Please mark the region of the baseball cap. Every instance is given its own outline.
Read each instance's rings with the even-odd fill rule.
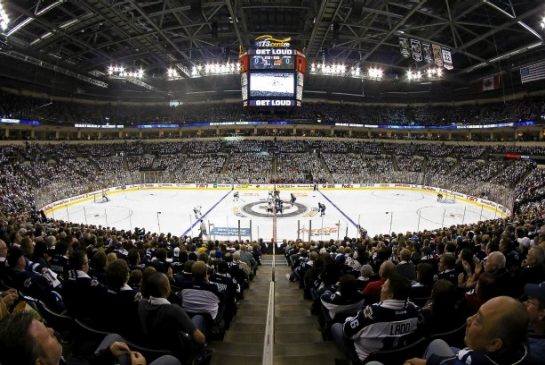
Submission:
[[[544,305],[545,305],[545,282],[543,282],[539,284],[526,284],[524,288],[524,290],[525,294],[529,297],[536,298]]]

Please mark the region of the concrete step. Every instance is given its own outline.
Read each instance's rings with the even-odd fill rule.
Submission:
[[[308,364],[317,365],[336,365],[335,357],[331,356],[326,356],[322,354],[310,356],[274,356],[273,363],[274,361],[274,365],[310,365]]]
[[[280,334],[286,333],[303,332],[320,331],[319,325],[317,321],[313,322],[297,323],[296,324],[292,323],[275,323],[275,333]]]
[[[247,332],[237,331],[235,332],[231,331],[227,331],[223,340],[223,342],[228,343],[238,343],[259,344],[263,345],[264,337],[264,332]]]
[[[299,331],[291,333],[289,332],[284,332],[279,334],[277,331],[275,334],[275,344],[285,344],[308,343],[322,343],[322,337],[320,332],[316,330],[306,331],[308,332]]]
[[[238,332],[236,331],[247,332],[265,332],[265,320],[260,323],[251,323],[253,324],[245,323],[239,323],[238,320],[240,318],[236,318],[231,324],[230,326],[230,330],[228,331]],[[238,314],[237,317],[239,317]]]
[[[219,355],[227,354],[233,356],[241,356],[258,357],[262,356],[263,348],[262,346],[258,346],[254,344],[244,343],[234,343],[218,342],[214,344],[213,348],[214,352],[214,356]]]
[[[275,325],[292,324],[313,324],[317,323],[317,321],[315,317],[307,316],[300,316],[292,315],[294,316],[275,317]]]
[[[320,342],[322,343],[292,344],[278,344],[274,346],[274,356],[292,356],[296,357],[303,356],[309,356],[318,355],[318,354],[335,356],[338,354],[340,357],[341,355],[333,342]]]
[[[235,364],[254,365],[262,365],[263,359],[262,361],[262,356],[242,356],[226,354],[213,354],[210,365],[231,365]]]

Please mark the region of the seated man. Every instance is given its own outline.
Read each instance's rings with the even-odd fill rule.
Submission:
[[[182,303],[182,307],[190,316],[201,315],[205,316],[209,325],[213,325],[211,321],[215,321],[221,318],[221,300],[223,297],[218,290],[217,286],[209,282],[208,277],[208,269],[206,264],[202,261],[198,261],[193,264],[192,269],[193,282],[192,285],[182,289],[180,293]],[[206,325],[198,324],[199,329],[206,333]]]
[[[60,295],[45,277],[40,274],[26,268],[26,260],[22,252],[19,248],[14,246],[9,249],[7,260],[9,267],[7,273],[6,284],[20,291],[25,295],[41,300],[52,309],[61,312],[64,308],[64,304]]]
[[[141,329],[138,319],[138,304],[142,297],[141,293],[135,290],[128,285],[129,273],[129,268],[127,262],[122,259],[118,259],[106,267],[106,271],[108,284],[107,288],[106,299],[103,306],[105,309],[104,317],[107,324],[107,329],[120,334],[130,340],[137,340]]]
[[[100,309],[105,298],[106,290],[97,280],[93,279],[88,275],[89,269],[89,261],[86,253],[82,250],[74,250],[69,258],[70,268],[67,273],[67,277],[64,283],[64,300],[68,313],[74,317],[80,319],[89,324],[93,323],[97,327],[104,328],[103,317]]]
[[[74,362],[62,359],[62,347],[52,329],[47,327],[41,322],[33,318],[32,314],[26,312],[8,316],[0,322],[0,364],[5,365],[57,365],[61,363],[74,364],[81,364],[81,361]],[[85,359],[87,364],[94,365],[120,364],[127,365],[147,365],[146,359],[138,352],[132,351],[119,335],[112,334],[105,337],[91,358]],[[169,355],[163,355],[149,365],[181,365],[177,359]]]
[[[467,319],[467,327],[464,340],[467,347],[456,352],[443,340],[434,340],[428,347],[424,355],[425,359],[415,358],[407,360],[404,365],[499,365],[526,364],[528,353],[526,342],[526,333],[528,325],[528,316],[524,307],[518,300],[505,296],[501,296],[491,299],[482,305],[477,313]]]
[[[528,298],[526,302],[524,303],[529,317],[530,322],[528,334],[529,360],[529,365],[535,365],[542,364],[545,357],[545,282],[538,284],[527,284],[523,290]]]
[[[149,298],[140,301],[138,311],[144,334],[149,344],[153,347],[160,348],[166,348],[176,352],[182,360],[184,357],[183,348],[180,346],[179,333],[184,332],[189,334],[195,344],[199,347],[204,348],[206,340],[205,336],[195,325],[186,313],[180,306],[170,303],[167,299],[171,291],[169,279],[165,274],[157,272],[153,272],[146,278],[145,287]]]
[[[348,317],[344,323],[334,323],[331,329],[331,333],[338,346],[356,363],[363,361],[373,352],[394,347],[393,343],[398,343],[400,339],[415,333],[419,324],[420,312],[419,308],[407,300],[410,289],[410,284],[408,280],[394,271],[388,278],[382,287],[381,292],[380,302],[363,307],[355,317]]]

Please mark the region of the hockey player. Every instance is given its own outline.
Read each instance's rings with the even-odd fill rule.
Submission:
[[[318,209],[320,213],[320,217],[324,216],[325,214],[326,207],[325,204],[319,203],[318,204]]]
[[[283,201],[279,199],[278,198],[276,202],[277,206],[276,204],[276,209],[279,214],[283,214]]]
[[[291,205],[295,205],[294,204],[296,200],[296,198],[294,194],[292,192],[290,195],[290,201]]]
[[[107,195],[106,192],[107,191],[102,191],[102,201],[105,202],[109,202],[110,200]]]
[[[202,218],[202,213],[201,211],[202,207],[200,206],[195,206],[193,209],[194,215],[196,220],[200,220],[198,219]]]
[[[437,195],[437,201],[440,202],[443,200],[443,194],[439,192]]]
[[[233,200],[234,202],[238,202],[240,196],[238,191],[235,191],[233,194]]]

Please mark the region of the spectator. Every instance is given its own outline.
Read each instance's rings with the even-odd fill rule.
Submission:
[[[139,308],[139,316],[140,320],[143,325],[143,330],[147,343],[158,348],[166,348],[175,352],[182,362],[186,354],[183,353],[188,349],[184,349],[180,342],[179,332],[182,331],[190,335],[195,345],[203,350],[206,340],[205,335],[197,328],[183,309],[179,306],[175,304],[171,304],[167,299],[170,295],[170,281],[164,273],[155,272],[144,278],[146,291],[150,295],[148,299],[140,301]]]
[[[545,282],[538,284],[527,284],[524,289],[524,293],[529,298],[524,302],[529,318],[529,329],[528,333],[529,339],[529,365],[535,365],[542,364],[545,357]]]
[[[400,339],[416,332],[419,322],[420,310],[412,303],[408,299],[410,284],[406,278],[396,273],[391,273],[382,287],[380,302],[363,307],[355,317],[348,317],[344,323],[334,323],[331,329],[332,337],[340,348],[356,363],[363,361],[373,352],[391,347],[393,343],[399,343]]]
[[[444,340],[434,340],[428,347],[424,355],[425,359],[415,358],[407,360],[404,365],[460,365],[464,364],[481,365],[489,364],[493,365],[522,364],[528,357],[526,334],[529,320],[525,309],[520,302],[510,297],[502,296],[491,299],[480,307],[479,312],[467,319],[467,328],[464,340],[467,347],[456,352]]]
[[[61,361],[63,349],[52,329],[47,327],[41,322],[35,319],[28,312],[9,316],[0,321],[0,362],[4,365],[34,365],[38,364],[59,365]],[[146,365],[146,360],[141,353],[132,351],[119,335],[107,335],[98,347],[92,357],[86,359],[90,364],[103,365],[113,364],[121,360],[124,364],[137,365]],[[177,359],[168,355],[164,355],[153,361],[149,365],[181,365]],[[68,359],[67,364],[79,364],[82,362]]]

